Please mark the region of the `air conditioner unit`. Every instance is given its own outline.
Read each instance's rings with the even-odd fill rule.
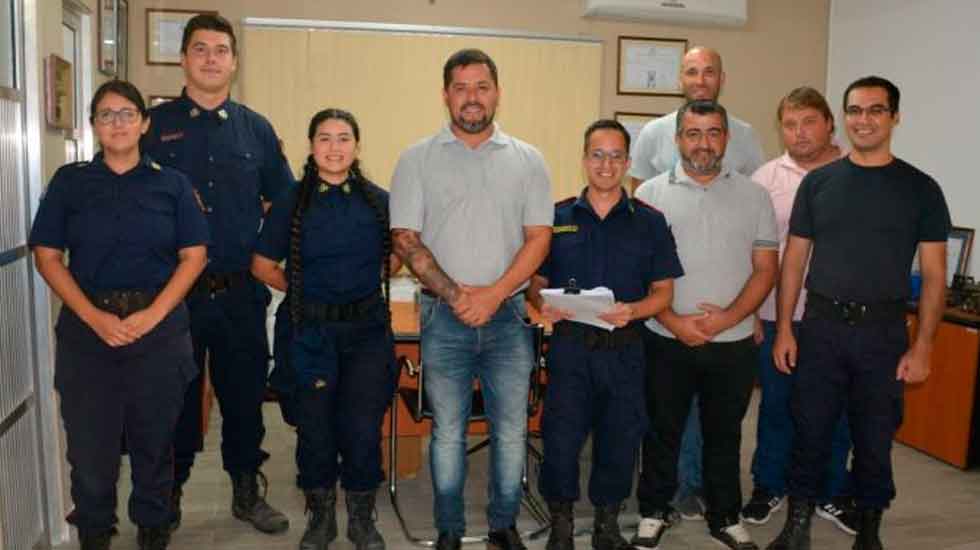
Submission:
[[[621,19],[636,21],[693,26],[744,26],[747,22],[747,0],[584,0],[584,16],[589,17]]]

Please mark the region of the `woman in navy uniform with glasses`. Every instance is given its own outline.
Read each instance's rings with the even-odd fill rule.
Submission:
[[[97,90],[91,104],[91,121],[102,150],[92,161],[66,165],[56,172],[39,207],[29,240],[39,272],[64,303],[56,327],[55,386],[61,396],[61,410],[67,437],[67,457],[71,467],[71,491],[75,509],[68,519],[78,527],[82,550],[108,549],[116,520],[116,490],[122,439],[130,455],[133,483],[128,515],[139,528],[140,549],[163,549],[169,543],[170,499],[173,482],[173,436],[187,381],[195,375],[187,311],[181,300],[206,264],[207,224],[186,178],[140,154],[139,140],[150,124],[141,94],[130,82],[108,81]]]
[[[298,432],[297,459],[299,486],[305,491],[309,521],[299,549],[322,550],[336,537],[335,486],[338,479],[345,490],[349,520],[347,534],[358,550],[383,550],[384,542],[374,523],[375,491],[383,479],[380,451],[381,423],[392,394],[397,375],[387,298],[389,274],[401,266],[391,250],[388,211],[388,193],[365,178],[357,160],[360,130],[352,114],[338,109],[326,109],[314,115],[307,130],[311,149],[300,184],[275,200],[262,230],[251,267],[254,277],[288,294],[277,318],[275,388],[292,387],[280,396]],[[285,270],[278,265],[286,258]]]

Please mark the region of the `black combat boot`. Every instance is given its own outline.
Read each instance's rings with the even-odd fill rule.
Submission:
[[[93,531],[79,529],[80,550],[109,550],[113,533],[111,529],[107,530]]]
[[[139,550],[164,550],[168,547],[170,540],[170,524],[158,527],[150,528],[139,527],[138,532],[138,538]]]
[[[268,483],[264,476],[259,472],[238,472],[231,474],[233,489],[232,514],[238,519],[249,522],[258,530],[267,533],[280,533],[286,531],[289,525],[288,518],[280,512],[269,505],[265,499]],[[258,482],[261,478],[263,485],[263,494],[259,495]]]
[[[299,546],[299,550],[326,550],[328,546],[337,536],[337,529],[335,505],[336,501],[336,494],[334,489],[320,488],[306,491],[306,511],[308,518],[307,526]]]
[[[570,501],[549,501],[548,505],[551,521],[550,533],[546,546],[546,550],[574,550],[574,526],[573,503]]]
[[[777,537],[767,546],[765,550],[810,550],[811,544],[810,528],[812,516],[814,511],[814,501],[790,497],[789,502],[789,508],[786,521],[782,530]]]
[[[346,491],[346,501],[348,516],[347,538],[355,544],[356,550],[385,550],[385,543],[375,524],[375,490],[362,492]]]
[[[860,509],[858,512],[858,529],[852,550],[882,550],[883,546],[879,536],[882,513],[882,509]]]
[[[621,507],[620,503],[615,503],[595,508],[594,525],[592,539],[592,545],[595,550],[636,550],[621,534],[618,522],[618,517]]]

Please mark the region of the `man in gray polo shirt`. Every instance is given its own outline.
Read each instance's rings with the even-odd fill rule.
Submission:
[[[704,438],[705,514],[712,538],[735,550],[754,550],[756,546],[739,522],[741,499],[739,458],[742,420],[748,405],[757,368],[757,348],[753,340],[753,314],[769,292],[777,276],[778,235],[773,206],[766,190],[742,174],[722,164],[728,140],[727,115],[723,107],[712,101],[692,101],[679,110],[675,141],[682,159],[669,171],[643,184],[635,195],[663,212],[674,235],[685,276],[676,280],[673,306],[647,323],[652,334],[648,353],[648,402],[653,428],[644,440],[642,473],[637,492],[642,517],[633,545],[645,549],[656,549],[670,524],[670,501],[677,488],[677,464],[682,432],[695,394],[700,395],[700,416]]]
[[[678,148],[675,142],[677,110],[645,124],[631,149],[632,164],[629,172],[633,191],[645,181],[671,169],[678,161]],[[702,438],[698,425],[697,399],[695,399],[689,421],[684,433],[679,463],[679,488],[674,500],[679,512],[686,519],[702,519],[702,501],[701,451]],[[721,56],[715,49],[697,45],[687,51],[683,58],[679,78],[686,101],[704,100],[717,101],[725,80]],[[729,114],[729,139],[723,162],[724,166],[750,177],[764,162],[763,152],[758,138],[751,125]]]
[[[444,98],[451,122],[441,131],[404,151],[393,174],[390,202],[392,235],[395,251],[425,286],[421,307],[421,332],[424,386],[434,414],[430,456],[435,498],[435,523],[439,533],[437,550],[458,550],[465,528],[463,490],[466,475],[465,434],[474,378],[479,379],[492,430],[488,546],[500,550],[524,550],[515,526],[522,492],[521,479],[525,457],[526,408],[530,369],[533,361],[531,334],[523,319],[526,314],[523,294],[519,294],[547,255],[550,246],[553,209],[548,172],[541,154],[533,147],[503,133],[492,121],[500,97],[496,66],[490,57],[480,50],[465,49],[451,56],[444,66]]]

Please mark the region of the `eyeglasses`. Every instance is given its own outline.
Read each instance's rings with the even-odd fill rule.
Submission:
[[[877,104],[866,108],[854,105],[847,106],[844,111],[846,117],[860,118],[864,114],[874,118],[878,118],[892,112],[890,108],[884,105]]]
[[[600,164],[607,159],[611,162],[617,164],[625,163],[629,155],[624,151],[605,151],[598,149],[596,149],[589,152],[587,156],[589,161],[596,164]]]
[[[137,121],[140,115],[139,111],[132,109],[125,108],[117,111],[108,109],[97,112],[94,118],[98,124],[106,126],[110,125],[117,121],[123,125],[130,125]]]

